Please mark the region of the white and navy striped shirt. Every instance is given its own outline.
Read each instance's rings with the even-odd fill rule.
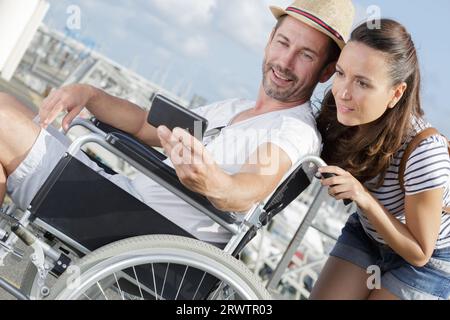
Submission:
[[[446,139],[441,136],[432,136],[421,143],[412,153],[407,162],[404,176],[406,195],[414,195],[422,192],[440,188],[444,188],[443,207],[450,207],[450,158],[448,152]],[[384,183],[380,188],[376,189],[370,187],[377,178],[367,183],[366,185],[370,191],[388,211],[400,221],[406,223],[404,208],[405,193],[401,189],[398,174],[401,160],[406,149],[410,141],[419,133],[431,126],[422,119],[413,119],[413,132],[399,151],[395,154],[394,159],[387,172]],[[450,247],[450,214],[443,213],[442,216],[440,232],[436,246],[436,249],[440,249]],[[367,234],[380,243],[386,244],[382,238],[376,231],[364,214],[358,208],[358,213],[361,222]]]

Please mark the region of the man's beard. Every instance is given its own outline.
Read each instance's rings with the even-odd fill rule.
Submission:
[[[264,61],[262,69],[263,69],[263,87],[266,95],[278,101],[283,102],[290,102],[297,99],[294,96],[298,89],[296,86],[298,79],[291,71],[287,70],[275,65],[268,63]],[[292,81],[291,86],[284,89],[280,88],[269,79],[272,69],[276,71],[280,75]]]

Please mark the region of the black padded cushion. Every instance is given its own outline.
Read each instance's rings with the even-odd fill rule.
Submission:
[[[301,193],[307,189],[311,182],[310,181],[303,169],[300,165],[278,188],[271,198],[267,203],[264,208],[266,214],[260,218],[263,218],[261,222],[265,225],[276,215],[283,210],[297,198]]]
[[[140,146],[137,147],[141,148],[155,156],[162,161],[163,161],[168,158],[163,154],[152,148],[139,140],[135,137],[121,130],[111,126],[102,122],[101,122],[95,118],[92,118],[91,121],[95,126],[107,134],[118,133],[119,133],[124,137],[128,137],[129,140],[134,140],[134,142]]]

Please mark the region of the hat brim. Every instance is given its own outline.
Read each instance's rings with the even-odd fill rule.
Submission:
[[[345,47],[346,43],[346,42],[338,38],[331,33],[326,30],[316,23],[309,19],[301,15],[297,14],[293,12],[289,12],[280,7],[275,6],[271,6],[269,7],[272,13],[277,20],[281,17],[285,15],[288,15],[302,22],[315,29],[331,38],[339,47],[341,50]]]

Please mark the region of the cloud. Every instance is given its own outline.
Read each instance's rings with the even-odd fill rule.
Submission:
[[[126,31],[129,37],[133,38],[137,41],[151,41],[165,51],[171,51],[187,58],[203,58],[207,56],[209,52],[209,41],[206,35],[210,29],[204,26],[209,26],[216,0],[203,0],[199,1],[195,0],[180,1],[168,0],[160,1],[158,0],[150,2],[141,0],[135,0],[133,5],[124,10],[134,12],[134,15],[127,15],[128,19],[115,26],[112,30],[117,37],[123,38],[124,34],[120,32],[121,29]]]
[[[155,61],[157,61],[163,64],[166,63],[167,63],[174,58],[174,53],[166,48],[159,46],[153,46],[152,49],[152,56],[154,57]]]
[[[197,58],[207,57],[209,51],[208,46],[207,40],[204,37],[200,36],[194,36],[186,39],[183,44],[182,47],[184,54],[188,56],[188,57]]]
[[[267,31],[270,30],[269,22],[270,17],[266,10],[265,6],[262,6],[260,0],[247,0],[243,1],[239,0],[229,0],[220,4],[220,13],[218,16],[218,25],[220,30],[245,47],[258,52],[263,48],[267,39]]]
[[[269,5],[274,5],[282,7],[286,7],[293,1],[289,0],[281,0],[277,1],[267,0],[262,1],[260,0],[229,0],[220,2],[217,17],[219,29],[230,37],[235,41],[247,48],[259,54],[266,44],[270,31],[275,26],[275,20],[269,9]]]
[[[213,14],[213,10],[217,4],[217,0],[153,0],[152,5],[162,14],[169,18],[174,23],[185,26],[202,25],[209,23],[211,21]]]
[[[150,38],[169,49],[189,57],[206,57],[210,51],[209,48],[214,37],[214,33],[218,31],[224,33],[233,41],[254,52],[260,54],[265,45],[270,31],[274,24],[274,20],[268,8],[269,4],[273,4],[285,7],[291,0],[274,1],[270,0],[182,0],[156,0],[150,1],[140,0],[130,1],[125,5],[121,2],[114,2],[79,0],[78,4],[82,8],[82,12],[90,14],[88,19],[92,22],[92,12],[101,12],[102,17],[109,17],[105,24],[112,24],[109,30],[116,39],[123,40],[128,36],[146,39]],[[155,31],[161,35],[156,37]]]

